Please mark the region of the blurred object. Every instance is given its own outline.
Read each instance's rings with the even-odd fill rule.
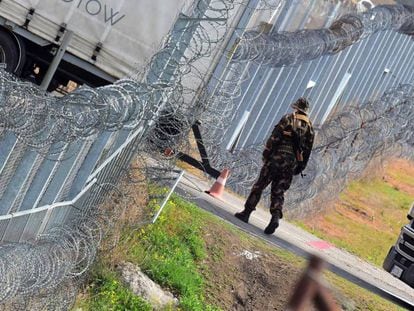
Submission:
[[[289,301],[286,311],[299,311],[306,310],[306,308],[312,301],[318,310],[325,311],[335,311],[340,310],[336,304],[321,274],[322,270],[324,269],[325,263],[322,259],[314,255],[309,259],[309,264],[303,275],[299,281]]]

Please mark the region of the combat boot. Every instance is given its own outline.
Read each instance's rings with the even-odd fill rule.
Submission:
[[[237,218],[246,223],[248,223],[248,222],[250,215],[253,211],[254,210],[250,210],[245,208],[242,212],[239,212],[234,215]]]
[[[269,223],[267,227],[265,228],[264,233],[269,235],[274,233],[277,228],[278,228],[279,224],[279,219],[282,218],[282,214],[280,210],[276,210],[274,214],[273,214]]]

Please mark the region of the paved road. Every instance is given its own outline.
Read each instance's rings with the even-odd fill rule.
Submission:
[[[277,246],[293,252],[298,255],[303,257],[307,257],[311,254],[315,254],[323,258],[329,263],[329,269],[333,272],[343,277],[356,284],[369,290],[410,310],[414,310],[414,289],[394,277],[385,271],[347,252],[336,247],[293,225],[288,222],[282,220],[274,235],[268,236],[263,234],[263,230],[271,218],[267,210],[259,209],[253,213],[250,219],[250,223],[246,224],[240,221],[233,216],[234,213],[241,210],[244,202],[239,198],[229,193],[224,193],[222,200],[216,199],[204,193],[204,190],[209,189],[209,185],[198,178],[186,173],[178,186],[178,192],[190,199],[202,208],[211,212],[233,224],[252,235],[265,240]]]

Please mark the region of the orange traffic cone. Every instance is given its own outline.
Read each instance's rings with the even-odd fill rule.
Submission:
[[[216,198],[221,198],[221,197],[223,193],[226,182],[230,172],[229,169],[224,169],[219,176],[216,181],[213,185],[210,190],[206,191],[205,192]]]

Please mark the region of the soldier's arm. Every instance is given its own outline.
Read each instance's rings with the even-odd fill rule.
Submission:
[[[271,135],[266,142],[262,155],[262,159],[264,163],[265,162],[268,161],[271,153],[273,140],[273,135]]]
[[[303,160],[302,164],[303,170],[307,165],[313,146],[314,140],[314,131],[312,127],[313,126],[311,126],[307,134],[306,139],[306,147],[303,151]]]

